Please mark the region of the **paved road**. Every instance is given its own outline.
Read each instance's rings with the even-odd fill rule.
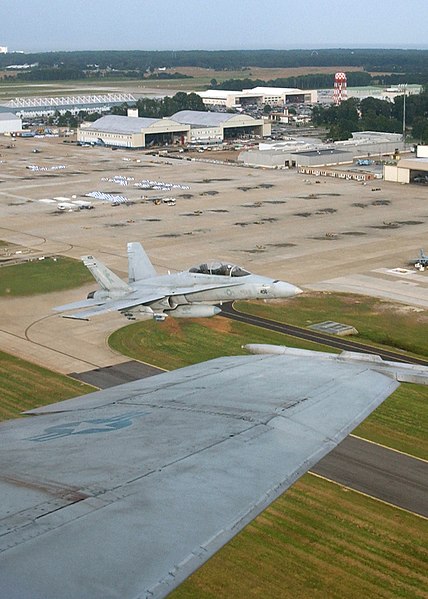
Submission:
[[[337,448],[324,458],[312,469],[314,473],[402,508],[423,516],[428,517],[428,463],[355,437],[348,436]],[[102,389],[161,373],[160,369],[135,361],[130,361],[125,363],[71,375],[75,378],[97,386]]]

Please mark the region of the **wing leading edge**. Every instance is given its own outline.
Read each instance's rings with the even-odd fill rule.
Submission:
[[[176,288],[164,286],[146,286],[140,290],[138,290],[119,299],[88,299],[52,308],[58,312],[64,312],[70,310],[78,310],[84,308],[88,309],[71,314],[63,315],[64,318],[80,320],[88,320],[93,316],[110,312],[124,310],[134,308],[141,305],[150,305],[150,303],[169,297],[180,296],[184,295],[189,296],[198,292],[238,286],[244,284],[238,281],[225,284],[207,285],[197,285],[186,287]]]
[[[31,411],[38,417],[5,423],[0,428],[2,442],[0,452],[0,521],[4,526],[0,540],[0,595],[12,599],[63,599],[87,596],[93,599],[164,597],[336,445],[398,386],[398,382],[370,368],[370,364],[320,360],[294,355],[257,355],[222,358]]]

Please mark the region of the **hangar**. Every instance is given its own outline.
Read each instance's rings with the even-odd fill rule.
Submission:
[[[238,109],[250,105],[258,105],[283,106],[289,104],[297,103],[301,104],[305,103],[312,104],[317,102],[317,92],[295,88],[263,87],[256,87],[251,89],[245,89],[241,91],[221,90],[209,90],[198,93],[206,106],[222,106],[226,108],[233,108]]]
[[[250,116],[241,114],[197,111],[184,110],[174,114],[170,118],[178,123],[185,124],[190,126],[188,141],[191,143],[220,143],[228,140],[233,139],[257,136],[262,137],[271,135],[271,125],[262,119],[256,119]]]
[[[14,114],[10,112],[0,112],[0,134],[7,134],[17,132],[22,130],[22,120]]]
[[[428,184],[428,157],[424,158],[416,158],[402,159],[394,165],[390,165],[386,164],[384,167],[384,177],[385,181],[388,181],[402,183],[423,183]]]
[[[253,136],[265,136],[270,134],[270,125],[261,119],[255,119],[247,115],[185,110],[179,112],[169,117],[160,119],[143,117],[106,115],[92,123],[80,126],[77,133],[78,142],[86,144],[95,144],[136,149],[149,147],[155,145],[169,145],[189,143],[211,144],[220,143],[225,140]]]
[[[107,115],[88,125],[81,125],[77,132],[77,141],[81,143],[98,144],[117,147],[132,148],[142,148],[154,145],[172,144],[181,141],[182,136],[187,137],[189,127],[179,125],[170,119],[160,119],[143,117]]]
[[[128,93],[120,93],[112,93],[92,95],[78,95],[59,97],[18,97],[0,105],[0,113],[5,112],[11,112],[24,118],[42,116],[53,115],[57,112],[64,113],[68,111],[75,115],[82,110],[89,112],[107,112],[114,106],[119,106],[125,103],[131,104],[135,104],[137,98],[133,95]]]

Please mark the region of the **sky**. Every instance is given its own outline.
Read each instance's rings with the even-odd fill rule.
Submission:
[[[341,47],[428,48],[428,0],[7,0],[0,0],[0,46],[7,46],[9,50],[30,52],[62,50],[157,50],[276,49]]]

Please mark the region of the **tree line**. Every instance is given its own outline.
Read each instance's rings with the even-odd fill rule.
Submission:
[[[211,89],[239,91],[259,86],[284,87],[288,87],[299,88],[303,90],[326,88],[332,88],[333,86],[335,73],[326,73],[312,74],[267,80],[244,78],[236,79],[236,78],[225,80],[220,83],[215,79],[211,79]],[[362,71],[351,71],[346,73],[348,86],[353,87],[361,87],[373,85],[381,85],[386,86],[404,84],[423,84],[428,83],[428,71],[424,73],[381,75],[373,76],[366,72]]]
[[[369,130],[374,131],[385,131],[397,133],[401,133],[403,129],[404,96],[399,96],[392,102],[370,97],[359,100],[355,98],[350,98],[339,105],[326,108],[317,104],[313,109],[312,120],[314,125],[328,127],[328,137],[333,140],[342,140],[350,138],[352,132]],[[415,142],[428,143],[428,86],[425,86],[421,94],[406,96],[406,131]]]
[[[169,68],[190,67],[201,67],[219,70],[239,70],[251,67],[276,68],[346,66],[362,67],[366,72],[423,73],[428,71],[428,50],[376,49],[341,49],[281,50],[178,51],[83,51],[34,53],[28,54],[14,53],[0,54],[0,68],[15,64],[38,63],[40,69],[50,68],[69,69],[80,71],[101,69],[136,70],[144,72],[151,68],[165,67]]]

